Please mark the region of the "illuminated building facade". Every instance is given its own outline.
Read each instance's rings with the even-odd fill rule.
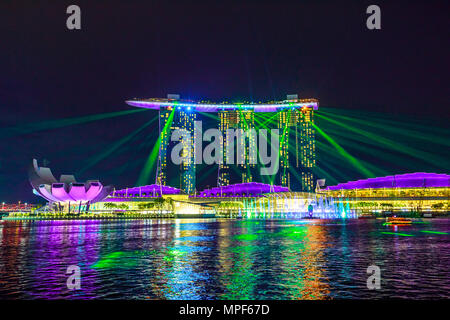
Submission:
[[[179,188],[187,194],[191,194],[195,192],[196,182],[196,177],[194,157],[195,153],[194,146],[195,146],[194,139],[194,122],[196,118],[196,114],[194,112],[190,112],[190,110],[184,110],[180,108],[176,110],[175,115],[175,119],[174,124],[171,129],[185,130],[188,134],[188,138],[184,137],[180,138],[183,149],[182,155],[185,159],[180,165]]]
[[[161,109],[159,113],[159,121],[160,141],[160,145],[158,159],[157,174],[156,183],[159,185],[166,185],[167,181],[167,158],[168,146],[170,138],[170,130],[171,124],[173,117],[173,113],[172,108],[168,108],[164,109]]]
[[[425,173],[412,173],[406,174],[360,180],[343,183],[320,190],[318,192],[334,199],[341,200],[349,202],[351,207],[360,211],[374,212],[387,211],[421,211],[446,212],[450,210],[450,175],[445,174]]]
[[[219,118],[219,129],[222,133],[221,141],[221,145],[223,152],[223,156],[224,162],[219,165],[218,186],[225,186],[237,182],[243,183],[252,182],[253,177],[256,175],[256,168],[257,156],[256,152],[251,152],[257,150],[257,140],[255,135],[251,134],[252,130],[256,134],[255,121],[255,112],[252,110],[238,110],[222,110],[218,112]],[[237,154],[238,150],[244,150],[243,159],[243,163],[236,163],[236,158],[235,156],[234,162],[236,164],[238,175],[231,171],[230,159],[227,159],[226,146],[230,144],[229,138],[234,139],[236,147],[235,154]],[[242,135],[243,139],[238,139],[234,137],[228,137],[226,131],[230,129],[238,129]]]
[[[185,129],[194,137],[194,122],[196,118],[196,112],[212,112],[218,114],[219,130],[223,133],[220,141],[223,152],[223,162],[218,165],[217,186],[224,186],[236,183],[246,183],[260,180],[259,173],[257,169],[257,132],[258,128],[255,124],[255,114],[259,112],[275,113],[278,118],[276,128],[264,128],[269,129],[278,129],[280,136],[280,166],[274,182],[291,189],[300,191],[313,192],[315,184],[312,170],[316,164],[315,151],[315,140],[313,124],[313,112],[318,109],[318,99],[299,99],[295,96],[290,96],[287,100],[264,103],[242,103],[236,104],[200,102],[181,100],[176,96],[165,99],[156,98],[143,100],[139,99],[126,101],[130,106],[160,110],[160,128],[161,136],[156,183],[163,185],[168,184],[167,173],[168,165],[167,161],[168,147],[171,143],[170,138],[170,130],[177,129]],[[188,160],[183,163],[180,169],[181,173],[179,187],[183,191],[188,194],[194,194],[196,177],[195,171],[194,150],[195,140],[184,141]],[[234,154],[237,155],[237,149],[244,150],[243,163],[237,163],[236,156],[232,165],[226,157],[226,148],[230,143],[227,133],[227,129],[240,129],[246,139],[235,139],[240,143],[246,145],[237,145]]]
[[[113,186],[105,186],[97,180],[89,180],[85,182],[77,181],[74,175],[62,174],[58,180],[55,178],[50,168],[46,167],[40,167],[36,159],[33,159],[28,171],[30,184],[33,188],[33,193],[47,200],[50,206],[58,207],[58,211],[63,211],[66,207],[70,214],[71,208],[78,208],[79,213],[82,207],[87,208],[91,205],[104,199],[113,191]]]
[[[196,114],[188,109],[172,107],[166,108],[161,108],[159,112],[160,144],[156,180],[156,184],[165,186],[168,182],[168,158],[170,155],[170,147],[177,143],[181,143],[182,147],[182,154],[183,160],[179,166],[179,179],[178,184],[179,188],[187,194],[191,194],[195,192],[195,179],[196,181],[194,155],[195,154],[193,136],[194,138],[194,122],[196,118]],[[173,130],[184,130],[188,135],[182,136],[179,141],[171,141],[171,134]],[[186,136],[192,137],[192,139],[186,139]]]
[[[222,163],[219,163],[218,180],[218,186],[225,186],[229,185],[231,180],[230,171],[230,166],[227,162],[226,153],[227,152],[223,151],[224,157]],[[232,118],[231,114],[232,111],[218,111],[219,121],[219,129],[222,133],[226,132],[232,125],[232,119],[234,120],[234,114]],[[221,150],[225,150],[225,146],[227,145],[227,139],[226,134],[222,134],[220,144],[221,142]]]

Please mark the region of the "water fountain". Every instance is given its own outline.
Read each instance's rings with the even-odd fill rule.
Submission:
[[[269,197],[242,199],[243,209],[239,208],[239,217],[243,217],[247,219],[271,219],[275,218],[290,219],[318,218],[321,219],[350,219],[357,218],[356,212],[350,208],[350,203],[348,198],[344,199],[335,199],[332,197],[323,197],[312,194],[305,198],[295,194],[290,197],[287,195],[281,195],[277,194]]]

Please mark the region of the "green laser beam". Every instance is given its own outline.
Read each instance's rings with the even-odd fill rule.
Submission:
[[[424,233],[437,234],[441,234],[446,235],[449,234],[445,232],[433,231],[425,230],[420,231]]]
[[[147,111],[149,109],[134,109],[132,110],[128,110],[116,112],[107,113],[91,115],[79,117],[69,118],[54,120],[44,121],[36,123],[32,123],[18,126],[14,127],[5,128],[0,130],[0,136],[4,138],[13,136],[26,134],[46,130],[48,130],[80,124],[116,117]]]
[[[90,162],[90,163],[80,170],[79,173],[80,174],[84,173],[85,171],[94,166],[111,155],[112,154],[122,146],[129,141],[144,129],[155,121],[157,118],[155,117],[140,127],[121,139],[113,144],[111,147],[99,154],[94,157]]]
[[[400,164],[406,162],[410,168],[413,167],[418,168],[422,167],[416,159],[409,157],[405,158],[404,155],[396,155],[391,153],[396,151],[392,149],[387,149],[383,147],[376,145],[369,146],[365,146],[366,141],[352,141],[355,139],[354,135],[344,132],[341,130],[335,130],[328,128],[327,131],[330,135],[333,135],[335,139],[339,139],[339,143],[343,146],[345,146],[363,153],[375,158],[392,163],[396,163]],[[367,167],[374,172],[379,171],[384,171],[383,175],[394,174],[394,172],[389,172],[380,168],[376,170],[371,169],[370,166]]]
[[[142,186],[147,184],[149,180],[150,175],[157,158],[159,154],[159,150],[161,142],[161,134],[160,134],[157,141],[154,146],[146,161],[142,170],[141,171],[135,186]],[[171,112],[167,120],[163,129],[163,132],[167,133],[171,126],[174,117],[175,111],[175,107]]]
[[[318,110],[319,115],[323,113],[333,115],[348,115],[357,119],[364,119],[374,121],[374,120],[378,123],[382,122],[386,124],[390,124],[394,127],[412,128],[414,130],[418,130],[421,132],[433,132],[440,136],[447,136],[450,132],[447,127],[443,128],[442,123],[448,124],[445,122],[438,122],[442,119],[420,117],[420,123],[416,117],[412,117],[405,114],[401,116],[401,121],[393,119],[394,115],[385,113],[377,113],[372,111],[352,110],[344,109],[340,108],[322,107]]]
[[[374,177],[375,175],[370,171],[363,166],[362,165],[356,158],[351,155],[336,142],[328,135],[321,129],[316,125],[313,122],[313,127],[332,145],[335,147],[337,151],[349,161],[356,169],[362,173],[367,177]]]
[[[395,235],[404,236],[408,236],[410,237],[414,235],[409,234],[400,233],[394,232],[380,232],[383,234]]]
[[[338,126],[343,127],[349,130],[359,134],[369,139],[369,141],[365,141],[369,144],[371,139],[376,145],[382,145],[395,149],[400,152],[419,158],[426,162],[436,165],[436,163],[445,163],[447,160],[437,156],[433,156],[432,154],[415,149],[401,144],[386,138],[379,135],[358,129],[322,115],[317,115],[318,117],[326,120]]]
[[[346,159],[346,158],[339,154],[336,155],[336,153],[334,149],[319,141],[316,141],[317,148],[323,152],[327,153],[329,156],[334,158],[347,160]],[[358,161],[366,168],[375,174],[377,174],[370,177],[381,176],[385,176],[389,174],[390,173],[377,167],[365,161],[361,160]],[[323,163],[324,160],[319,161]],[[344,167],[341,169],[345,169]]]
[[[404,129],[400,129],[395,125],[385,125],[381,123],[377,122],[369,121],[358,118],[344,116],[335,114],[331,114],[333,116],[331,117],[336,118],[362,125],[368,126],[378,130],[383,129],[381,130],[392,132],[396,134],[402,135],[411,138],[425,140],[426,142],[450,146],[450,141],[447,139],[443,139],[441,135],[432,135],[424,133],[422,129],[421,131],[416,130]],[[330,113],[324,112],[329,115]]]

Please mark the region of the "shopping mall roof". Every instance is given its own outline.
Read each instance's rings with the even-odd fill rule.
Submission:
[[[450,175],[444,174],[428,173],[418,172],[416,173],[412,173],[365,179],[363,180],[351,181],[333,186],[326,187],[324,190],[360,189],[371,189],[384,188],[419,188],[442,187],[450,187]]]
[[[317,110],[320,102],[316,99],[294,99],[279,101],[275,101],[264,103],[228,103],[224,102],[220,103],[215,103],[207,101],[201,101],[199,102],[187,100],[156,98],[151,98],[149,99],[135,99],[127,100],[126,103],[131,106],[158,110],[161,108],[175,108],[186,111],[215,112],[229,110],[251,110],[257,112],[276,112],[280,110],[287,109],[310,108]]]
[[[229,197],[250,196],[261,195],[266,193],[277,192],[288,192],[290,188],[281,186],[261,183],[255,182],[250,182],[244,183],[235,184],[219,187],[215,187],[201,191],[199,195],[201,197]]]
[[[143,186],[128,188],[113,191],[110,196],[115,197],[123,197],[127,198],[132,197],[159,197],[161,193],[164,195],[176,194],[180,194],[181,190],[173,187],[156,184],[147,185]]]

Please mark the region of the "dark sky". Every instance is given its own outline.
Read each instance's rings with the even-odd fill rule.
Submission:
[[[119,111],[130,110],[123,100],[134,97],[165,97],[167,93],[179,93],[183,98],[237,101],[242,100],[264,101],[285,98],[286,94],[297,93],[302,97],[317,97],[322,106],[381,112],[398,116],[403,114],[418,118],[436,118],[442,124],[449,120],[449,1],[287,1],[215,2],[201,1],[196,4],[184,1],[3,1],[0,5],[0,127],[4,133],[11,128],[31,123]],[[26,168],[31,158],[48,159],[56,174],[77,172],[91,159],[143,124],[154,115],[151,110],[141,113],[55,129],[3,137],[0,146],[0,201],[35,201],[27,182]],[[155,127],[148,127],[110,157],[83,173],[80,179],[97,178],[120,187],[133,186],[155,140]],[[66,8],[71,4],[80,5],[82,13],[82,30],[71,31],[66,28]],[[382,29],[373,31],[366,28],[366,6],[376,3],[381,7]]]

